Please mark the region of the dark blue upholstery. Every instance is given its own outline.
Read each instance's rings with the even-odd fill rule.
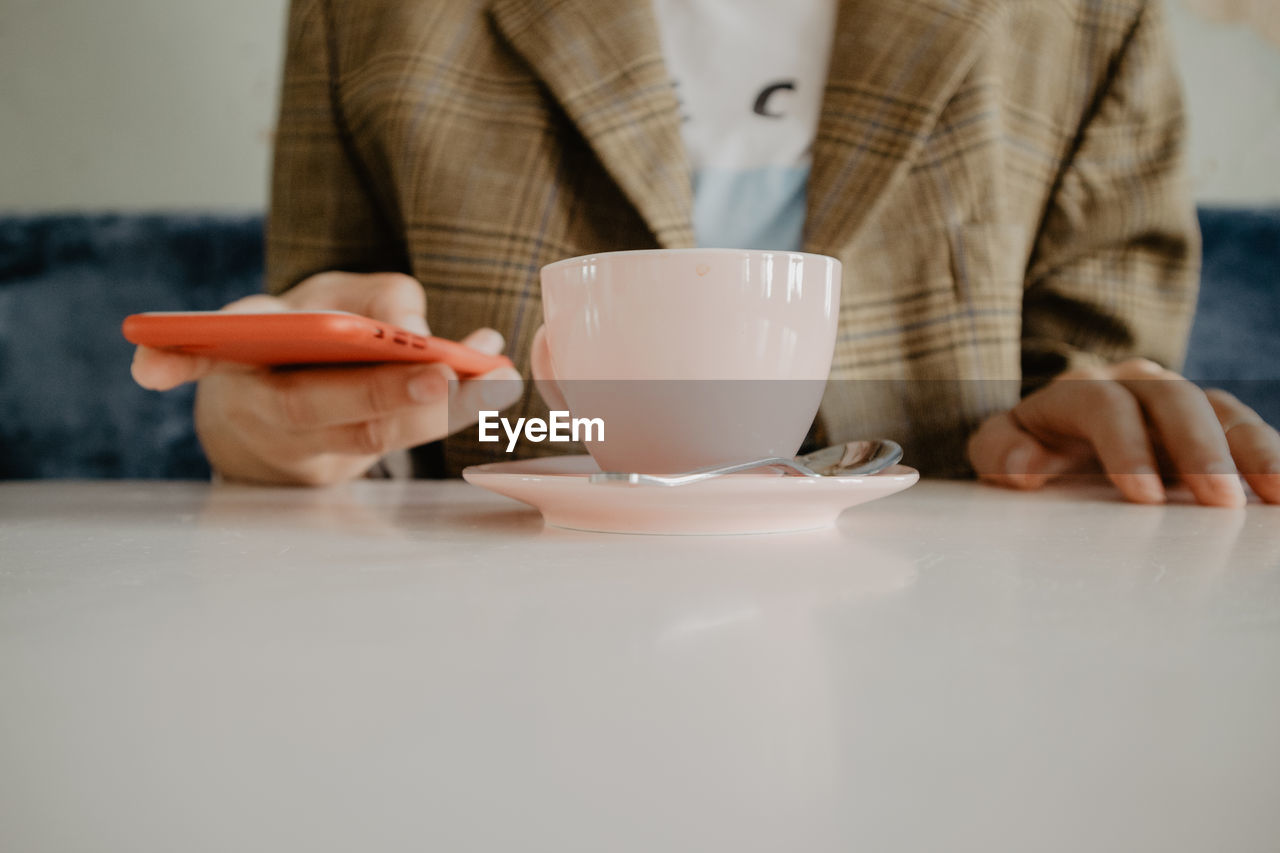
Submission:
[[[0,216],[0,479],[58,477],[207,478],[209,469],[193,433],[191,387],[164,393],[149,392],[134,385],[128,372],[133,348],[119,334],[123,317],[138,311],[212,309],[261,288],[262,224],[260,216],[220,217],[184,215]]]
[[[1201,290],[1184,372],[1201,385],[1228,389],[1256,409],[1269,423],[1280,426],[1280,209],[1250,210],[1205,207],[1199,212],[1204,245],[1204,259]]]
[[[1207,382],[1280,380],[1280,210],[1242,210],[1206,208],[1199,212],[1205,250],[1201,292],[1185,369],[1187,376]]]
[[[161,394],[142,390],[131,382],[128,370],[132,349],[118,333],[123,316],[137,311],[212,309],[260,288],[262,248],[260,216],[135,215],[0,216],[0,479],[55,477],[202,478],[209,472],[192,430],[190,388]],[[1192,378],[1229,387],[1278,424],[1280,419],[1280,210],[1205,209],[1201,213],[1205,244],[1204,283],[1186,371]]]

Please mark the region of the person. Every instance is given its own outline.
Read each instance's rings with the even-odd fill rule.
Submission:
[[[597,251],[707,244],[803,249],[840,258],[846,274],[839,339],[815,436],[829,442],[891,434],[925,473],[975,474],[994,483],[1031,490],[1069,472],[1100,468],[1130,502],[1165,501],[1162,471],[1180,477],[1202,505],[1238,506],[1245,501],[1239,472],[1263,500],[1280,503],[1280,435],[1236,399],[1178,377],[1195,300],[1199,240],[1184,171],[1184,115],[1160,6],[1155,0],[1080,0],[1035,4],[982,0],[741,0],[494,0],[470,3],[397,0],[292,0],[268,226],[267,289],[227,310],[343,309],[456,338],[491,353],[506,345],[520,370],[459,383],[441,366],[389,366],[273,373],[140,349],[133,364],[136,381],[154,389],[199,380],[195,420],[211,464],[227,478],[322,485],[359,476],[387,452],[415,447],[415,473],[452,474],[495,453],[448,413],[487,405],[535,415],[542,404],[520,381],[546,354],[533,346],[539,322],[538,269],[549,261]]]

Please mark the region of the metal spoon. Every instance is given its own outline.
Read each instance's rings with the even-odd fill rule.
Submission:
[[[589,482],[597,484],[651,485],[672,486],[684,485],[732,473],[772,466],[782,467],[794,474],[807,477],[831,477],[870,476],[895,464],[903,457],[903,450],[897,443],[886,439],[854,441],[825,448],[791,459],[780,457],[767,458],[740,463],[716,465],[670,475],[662,475],[616,472],[603,472],[590,475]]]

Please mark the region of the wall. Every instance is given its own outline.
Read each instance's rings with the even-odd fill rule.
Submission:
[[[265,206],[271,131],[286,0],[107,0],[0,0],[0,203],[0,210],[151,209],[259,210]],[[1191,122],[1191,150],[1196,191],[1201,201],[1233,203],[1280,202],[1280,25],[1280,0],[1168,0],[1174,38],[1183,63]]]
[[[1168,0],[1171,28],[1184,78],[1190,122],[1189,149],[1194,186],[1201,201],[1228,203],[1280,202],[1280,0]]]
[[[0,210],[197,208],[223,210],[259,210],[265,205],[271,130],[282,46],[286,0],[0,0]]]

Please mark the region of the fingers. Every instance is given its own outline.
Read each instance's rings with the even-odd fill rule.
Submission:
[[[522,395],[523,384],[519,374],[508,366],[460,383],[451,369],[441,364],[417,365],[396,364],[346,368],[311,368],[287,371],[253,370],[240,372],[214,371],[201,382],[197,402],[197,427],[212,465],[225,476],[243,480],[321,485],[358,476],[385,453],[432,442],[475,423],[481,409],[503,410]],[[501,336],[491,331],[467,339],[486,349],[502,348]]]
[[[323,484],[356,477],[384,453],[431,442],[476,422],[482,409],[503,409],[522,396],[523,386],[519,373],[507,367],[461,383],[452,369],[442,364],[417,365],[405,364],[287,370],[217,369],[185,362],[162,363],[142,354],[140,375],[157,386],[189,378],[202,378],[196,404],[197,428],[213,467],[228,477],[245,480]],[[395,324],[427,335],[425,294],[419,283],[406,275],[328,272],[307,279],[278,299],[258,294],[229,305],[227,311],[342,310]],[[485,354],[500,354],[506,343],[493,329],[478,329],[462,342]]]
[[[136,383],[149,390],[166,391],[186,383],[196,381],[209,373],[215,367],[215,362],[208,358],[181,353],[164,351],[144,346],[137,346],[131,366],[131,373]]]
[[[442,376],[449,368],[432,364],[428,369],[433,369],[430,396],[412,400],[408,403],[381,405],[381,401],[356,412],[346,420],[337,420],[331,412],[322,412],[309,423],[299,423],[293,430],[293,446],[304,454],[332,453],[377,456],[431,442],[475,424],[481,410],[502,410],[520,398],[524,386],[519,374],[505,366],[483,376],[462,382],[443,380]]]
[[[420,407],[448,403],[451,395],[450,384],[459,381],[456,373],[445,364],[434,363],[422,365],[389,364],[359,367],[313,368],[267,372],[245,390],[247,402],[271,426],[291,433],[379,420],[389,415]],[[504,407],[519,397],[523,387],[519,374],[508,367],[475,379],[513,385],[513,391],[495,386],[484,391],[470,390],[471,380],[460,385],[454,393],[462,404],[492,398]],[[504,345],[503,336],[491,329],[480,329],[465,338],[464,343],[488,354],[500,353]]]
[[[1004,486],[1026,490],[1038,489],[1070,468],[1075,460],[1071,454],[1059,452],[1047,448],[1021,427],[1010,413],[1006,412],[988,419],[970,439],[969,456],[975,470],[982,479]]]
[[[426,335],[429,331],[425,318],[426,308],[425,292],[418,281],[403,273],[384,273],[358,274],[339,272],[326,272],[312,276],[285,293],[282,298],[292,310],[340,310],[395,324],[415,333]]]
[[[531,372],[540,395],[550,410],[569,410],[561,389],[555,381],[550,352],[545,332],[545,326],[540,326],[535,333],[531,349]]]
[[[1246,500],[1226,437],[1221,424],[1204,392],[1187,379],[1147,362],[1129,362],[1115,367],[1114,376],[1138,400],[1172,465],[1199,503],[1206,505],[1234,507],[1245,505]]]
[[[1165,493],[1143,411],[1136,397],[1119,383],[1100,379],[1069,379],[1056,381],[1028,397],[1012,410],[1013,416],[1025,430],[1041,441],[1050,443],[1077,438],[1087,442],[1109,478],[1127,500],[1139,503],[1159,503],[1165,500]]]
[[[135,351],[130,373],[139,385],[150,390],[165,391],[202,378],[223,364],[205,357],[173,351],[160,350],[140,345]],[[266,313],[288,310],[279,299],[263,294],[255,294],[228,304],[222,310],[234,313]]]
[[[520,374],[510,367],[502,367],[486,374],[455,384],[449,406],[448,433],[454,434],[477,423],[481,411],[500,411],[520,400],[524,389],[523,380]]]
[[[459,383],[443,364],[408,368],[398,365],[348,371],[350,376],[334,371],[306,370],[281,382],[277,376],[262,377],[245,399],[256,398],[242,409],[239,423],[264,458],[283,459],[286,465],[306,466],[311,458],[327,455],[368,457],[368,463],[387,453],[435,441],[477,422],[480,409],[502,410],[521,397],[523,384],[518,373],[506,366],[478,378]],[[423,386],[421,391],[413,391],[415,384]]]
[[[447,394],[433,404],[418,406],[394,413],[346,424],[311,429],[294,433],[289,440],[290,451],[300,460],[330,454],[368,459],[364,467],[388,453],[428,443],[443,437],[448,433],[449,415]]]
[[[1107,474],[1128,500],[1149,503],[1164,500],[1163,487],[1157,473],[1156,450],[1160,451],[1200,504],[1238,508],[1246,502],[1237,467],[1245,470],[1246,478],[1262,499],[1280,503],[1280,435],[1236,399],[1222,392],[1205,392],[1179,375],[1147,360],[1134,360],[1107,368],[1059,379],[1024,400],[1010,412],[1011,420],[1043,445],[1061,453],[1062,441],[1075,437],[1087,440]],[[1007,425],[1002,431],[1014,437]]]
[[[1256,494],[1267,503],[1280,503],[1280,434],[1251,409],[1229,393],[1218,389],[1210,389],[1204,393],[1220,424],[1236,465]]]
[[[419,283],[407,275],[396,273],[361,274],[326,272],[311,277],[279,298],[263,294],[250,295],[226,305],[222,310],[232,313],[265,313],[292,310],[343,310],[399,325],[420,334],[429,334],[425,321],[425,295]],[[163,352],[141,347],[136,351],[131,371],[136,381],[146,389],[167,390],[204,377],[218,365],[209,359],[177,353]],[[476,348],[491,354],[499,353],[503,344],[500,335],[492,330],[478,330],[468,342]]]
[[[285,312],[289,309],[286,303],[279,298],[264,294],[254,294],[234,301],[226,305],[220,310],[230,313],[268,313]]]
[[[245,404],[260,414],[264,422],[279,430],[296,433],[378,419],[408,409],[447,403],[450,382],[457,380],[454,371],[442,364],[412,365],[393,364],[362,367],[315,368],[266,372],[244,389]]]
[[[505,340],[501,334],[495,330],[487,327],[475,330],[462,339],[461,343],[471,348],[488,355],[496,355],[501,354],[505,346]]]

